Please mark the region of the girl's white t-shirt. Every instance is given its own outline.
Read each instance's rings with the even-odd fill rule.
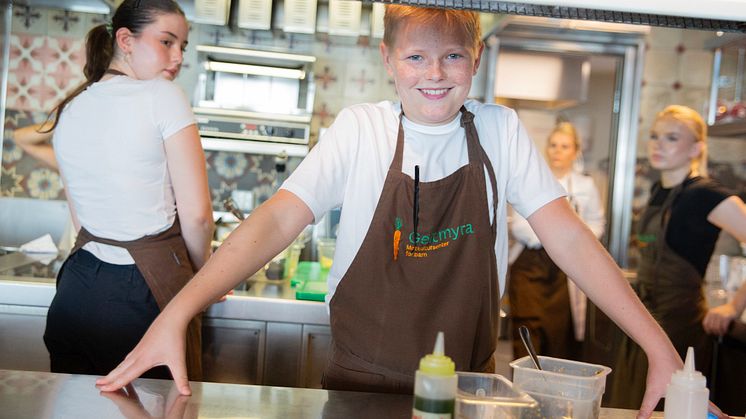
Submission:
[[[63,111],[53,135],[53,145],[70,203],[74,209],[80,224],[95,236],[123,241],[132,240],[164,231],[173,224],[176,213],[176,204],[166,160],[164,140],[184,128],[196,122],[188,100],[182,90],[174,83],[165,79],[137,80],[122,76],[116,76],[105,81],[95,83],[70,102]],[[83,247],[105,262],[116,264],[131,264],[135,262],[124,248],[92,242]]]

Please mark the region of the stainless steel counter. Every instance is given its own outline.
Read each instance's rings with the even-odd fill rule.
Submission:
[[[325,365],[330,341],[329,320],[326,305],[322,302],[295,300],[295,290],[288,281],[270,281],[260,274],[238,287],[224,302],[213,304],[203,316],[203,363],[206,381],[303,387],[320,387],[320,377]],[[42,339],[48,308],[55,294],[55,277],[64,259],[63,255],[43,262],[22,253],[0,254],[0,337],[0,368],[39,371],[49,371],[48,355]]]
[[[254,276],[246,285],[238,287],[226,301],[212,305],[206,313],[204,317],[247,320],[272,321],[321,325],[329,325],[328,313],[324,303],[312,301],[295,300],[295,290],[288,281],[270,281],[260,274]],[[19,252],[0,256],[0,305],[12,306],[48,308],[54,295],[55,277],[64,259],[62,254],[45,264],[37,258]]]
[[[137,379],[127,392],[101,393],[94,386],[96,376],[72,375],[20,371],[0,370],[0,418],[77,418],[140,418],[157,417],[180,418],[322,418],[326,419],[373,418],[411,418],[412,396],[245,385],[192,382],[192,393],[191,397],[178,396],[172,381],[165,380]],[[636,411],[602,408],[600,419],[632,419],[636,417]],[[663,418],[662,413],[656,412],[654,418]]]

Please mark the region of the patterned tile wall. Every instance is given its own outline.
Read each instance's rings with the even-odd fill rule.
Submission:
[[[0,185],[0,195],[46,199],[65,199],[59,175],[24,153],[12,142],[12,133],[15,128],[42,121],[50,109],[83,80],[82,69],[84,62],[84,39],[88,29],[103,22],[104,16],[52,9],[15,6],[13,13],[9,86]],[[316,94],[311,125],[311,143],[317,139],[319,128],[329,126],[338,112],[349,104],[395,98],[395,91],[381,63],[376,43],[365,37],[355,39],[320,35],[287,34],[280,31],[231,30],[218,26],[193,24],[190,33],[190,45],[213,44],[247,47],[272,47],[316,56],[318,60],[315,69]],[[252,192],[257,204],[273,194],[287,173],[278,174],[272,156],[206,151],[209,182],[215,208],[220,210],[222,201],[235,190]],[[191,46],[186,53],[182,71],[177,81],[190,96],[194,93],[198,75],[196,50]],[[300,158],[291,158],[287,163],[288,173],[300,163]]]
[[[88,29],[102,21],[103,16],[51,9],[16,6],[13,13],[9,86],[4,138],[12,139],[12,129],[43,119],[47,111],[82,80],[83,40]],[[396,98],[394,88],[381,63],[376,39],[335,37],[326,35],[287,34],[281,31],[230,30],[222,27],[194,24],[190,34],[190,44],[216,44],[251,47],[273,47],[316,56],[318,60],[315,69],[316,94],[312,122],[312,142],[317,137],[319,128],[328,126],[344,106],[354,103]],[[685,104],[705,113],[710,79],[712,55],[703,45],[713,35],[708,32],[653,28],[647,40],[638,141],[638,171],[635,203],[642,206],[654,176],[644,156],[644,142],[656,112],[671,103]],[[271,194],[279,184],[272,157],[220,152],[207,152],[208,173],[213,197],[217,203],[236,189],[253,191],[260,201]],[[10,140],[4,143],[0,194],[4,196],[29,196],[44,199],[63,199],[58,175],[24,154]],[[746,196],[746,142],[741,139],[713,139],[710,145],[711,173]],[[188,47],[182,72],[177,81],[189,95],[194,91],[198,74],[196,50]],[[288,164],[290,171],[299,163],[298,159],[292,159]]]

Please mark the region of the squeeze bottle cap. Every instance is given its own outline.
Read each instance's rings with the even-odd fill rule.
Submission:
[[[455,374],[455,364],[450,357],[444,355],[444,334],[442,331],[438,333],[433,351],[433,353],[427,355],[420,360],[419,369],[421,372],[433,375],[449,376]]]
[[[693,347],[688,347],[684,368],[675,372],[672,376],[671,381],[672,384],[683,386],[689,388],[702,388],[706,386],[706,379],[700,372],[695,370],[694,351]]]

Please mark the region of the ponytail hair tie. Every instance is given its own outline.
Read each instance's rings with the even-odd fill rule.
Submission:
[[[109,22],[105,24],[105,28],[108,34],[113,37],[113,24],[110,22]]]

